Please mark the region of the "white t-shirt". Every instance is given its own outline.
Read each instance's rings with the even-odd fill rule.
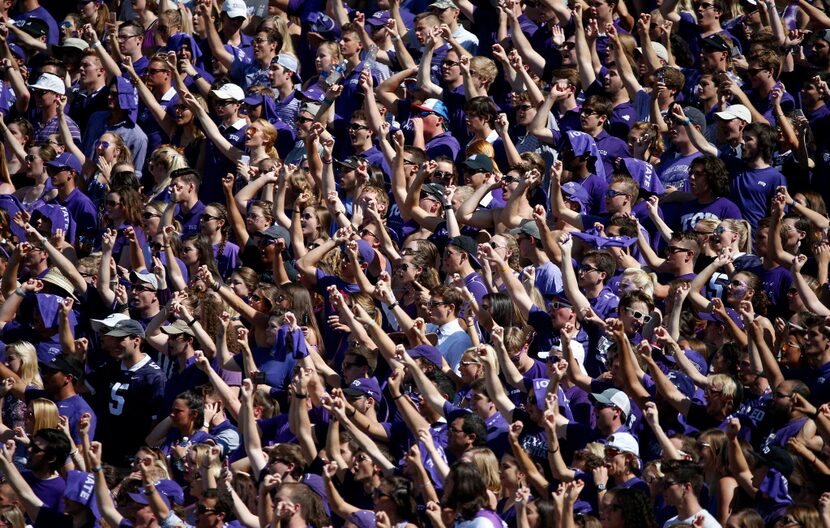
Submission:
[[[678,524],[686,524],[695,525],[694,521],[699,516],[703,516],[704,520],[703,524],[703,528],[722,528],[721,524],[706,510],[704,509],[699,512],[686,519],[681,519],[677,516],[671,518],[664,523],[663,528],[668,528],[673,525]]]

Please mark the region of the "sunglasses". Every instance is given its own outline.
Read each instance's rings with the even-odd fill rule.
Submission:
[[[162,215],[150,212],[144,212],[142,216],[145,220],[149,220],[153,218],[160,218]]]
[[[652,316],[639,311],[633,309],[633,308],[628,307],[624,309],[636,319],[645,322],[643,323],[648,323],[652,320]]]
[[[97,148],[99,148],[105,150],[109,148],[110,147],[110,143],[106,141],[99,141],[97,144]]]
[[[349,130],[354,131],[364,130],[368,130],[369,129],[367,126],[358,124],[357,123],[353,123],[349,125]]]
[[[447,171],[435,171],[433,174],[433,178],[436,179],[444,180],[448,180],[454,177],[454,173]]]
[[[218,220],[222,219],[222,218],[205,214],[204,214],[200,216],[199,221],[202,222],[206,222],[204,223],[214,220]]]

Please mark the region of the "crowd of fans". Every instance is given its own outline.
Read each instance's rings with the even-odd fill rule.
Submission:
[[[0,527],[65,527],[428,528],[830,528],[830,146],[830,4],[824,0],[307,0],[80,0],[0,2],[0,398]]]

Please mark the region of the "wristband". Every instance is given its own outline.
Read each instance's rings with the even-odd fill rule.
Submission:
[[[191,327],[199,321],[195,318],[192,319],[192,320],[187,323],[187,326]]]
[[[502,273],[506,273],[510,271],[510,267],[507,265],[506,265],[500,269],[501,274]]]
[[[294,393],[294,397],[298,399],[305,399],[309,396],[306,394],[298,393]]]
[[[23,298],[27,297],[26,296],[26,292],[21,289],[23,288],[19,287],[13,292],[17,295]]]
[[[605,483],[601,484],[596,484],[596,487],[598,491],[605,491],[607,488],[607,484]]]
[[[327,159],[329,160],[321,159],[322,163],[326,165],[330,165],[333,163],[333,159],[331,158]]]
[[[219,291],[221,288],[219,281],[216,281],[212,284],[211,289],[215,292],[219,292]]]
[[[398,301],[395,301],[395,302],[391,304],[388,306],[389,310],[391,310],[400,305]]]
[[[405,394],[401,393],[400,395],[392,397],[392,399],[393,401],[401,398],[405,396]]]
[[[452,209],[452,205],[450,204],[446,205],[444,205],[443,208],[445,210],[450,210]]]
[[[191,79],[195,82],[203,78],[201,74],[198,71],[196,74],[191,76]]]
[[[91,472],[96,473],[102,472],[103,471],[103,467],[99,465],[91,469]]]
[[[684,125],[687,126],[691,125],[691,120],[690,118],[686,118],[684,122]]]
[[[554,450],[549,448],[548,451],[548,453],[553,454],[558,453],[560,449],[558,445],[557,448]]]
[[[94,48],[97,48],[102,47],[102,44],[100,40],[96,41],[92,44],[93,49]]]
[[[69,453],[70,458],[71,457],[75,457],[74,456],[78,455],[79,451],[77,448],[73,450]]]

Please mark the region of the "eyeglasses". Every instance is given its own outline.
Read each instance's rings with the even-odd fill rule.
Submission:
[[[516,111],[522,112],[526,112],[529,111],[534,108],[532,105],[521,105],[516,107]]]
[[[439,203],[441,202],[437,198],[432,195],[424,193],[423,192],[420,196],[420,200],[430,200]]]
[[[29,163],[30,163],[34,162],[37,157],[31,154],[27,155],[26,154],[25,160]]]
[[[496,243],[497,242],[491,241],[487,243],[491,248],[496,249],[506,249],[507,246],[501,246]]]
[[[218,100],[214,100],[214,105],[218,108],[227,106],[237,102],[230,99],[216,99]]]
[[[365,126],[366,125],[361,125],[357,123],[352,123],[348,126],[350,131],[369,130],[369,127]]]
[[[632,315],[635,319],[643,321],[645,323],[649,323],[653,317],[651,315],[635,310],[629,307],[626,307],[625,310]]]
[[[419,113],[415,116],[423,119],[431,116],[437,116],[439,115],[433,112],[424,111]]]
[[[429,308],[434,308],[443,305],[448,305],[452,303],[450,303],[442,301],[435,301],[433,300],[428,303]]]
[[[268,38],[258,37],[257,36],[254,40],[254,42],[258,44],[270,42]]]
[[[456,66],[460,66],[460,62],[458,61],[454,61],[447,59],[443,61],[442,62],[442,66],[447,66],[445,67],[451,68]]]
[[[149,292],[153,292],[157,291],[154,288],[150,287],[144,287],[140,285],[133,285],[130,287],[130,291],[133,291],[138,293]]]
[[[359,453],[359,454],[354,457],[354,459],[358,462],[362,462],[371,460],[369,456],[363,453]]]
[[[747,71],[748,72],[750,76],[754,76],[761,72],[765,70],[765,68],[748,68]]]
[[[202,214],[199,219],[200,222],[208,222],[212,220],[218,220],[222,219],[222,218],[205,214]]]
[[[453,433],[464,433],[464,432],[463,428],[448,427],[449,431]]]
[[[578,269],[578,273],[587,274],[593,272],[597,272],[601,271],[597,268],[586,264],[587,265],[581,265]]]
[[[613,458],[621,454],[623,454],[623,452],[615,448],[611,447],[606,447],[604,450],[604,454],[605,458]]]
[[[688,253],[692,253],[692,250],[690,249],[685,248],[677,246],[667,246],[667,251],[671,254],[683,253],[684,252]]]
[[[433,174],[433,179],[437,179],[446,181],[451,179],[455,176],[452,172],[446,171],[435,171]]]
[[[667,488],[672,486],[675,485],[680,484],[680,482],[667,478],[663,478],[661,481],[662,485]]]
[[[704,11],[715,7],[715,4],[707,2],[702,2],[696,7],[700,10],[704,10]]]
[[[166,73],[169,71],[165,69],[147,68],[146,73],[151,74]]]
[[[28,448],[33,454],[35,453],[44,452],[47,450],[46,449],[33,442],[29,444]]]
[[[411,160],[404,159],[403,161],[404,165],[420,165],[416,162]]]
[[[555,301],[548,303],[548,309],[558,310],[559,309],[568,308],[572,308],[572,305],[569,304],[561,301]]]
[[[119,35],[118,34],[117,39],[119,42],[123,42],[131,38],[139,36],[138,34],[134,34],[132,35]]]
[[[366,228],[364,228],[359,231],[359,235],[361,238],[367,236],[365,235],[369,235],[371,236],[377,240],[380,240],[378,236],[377,235]]]
[[[627,196],[630,194],[628,193],[622,192],[611,189],[607,189],[609,190],[606,190],[605,195],[607,198],[612,199],[618,196]]]

